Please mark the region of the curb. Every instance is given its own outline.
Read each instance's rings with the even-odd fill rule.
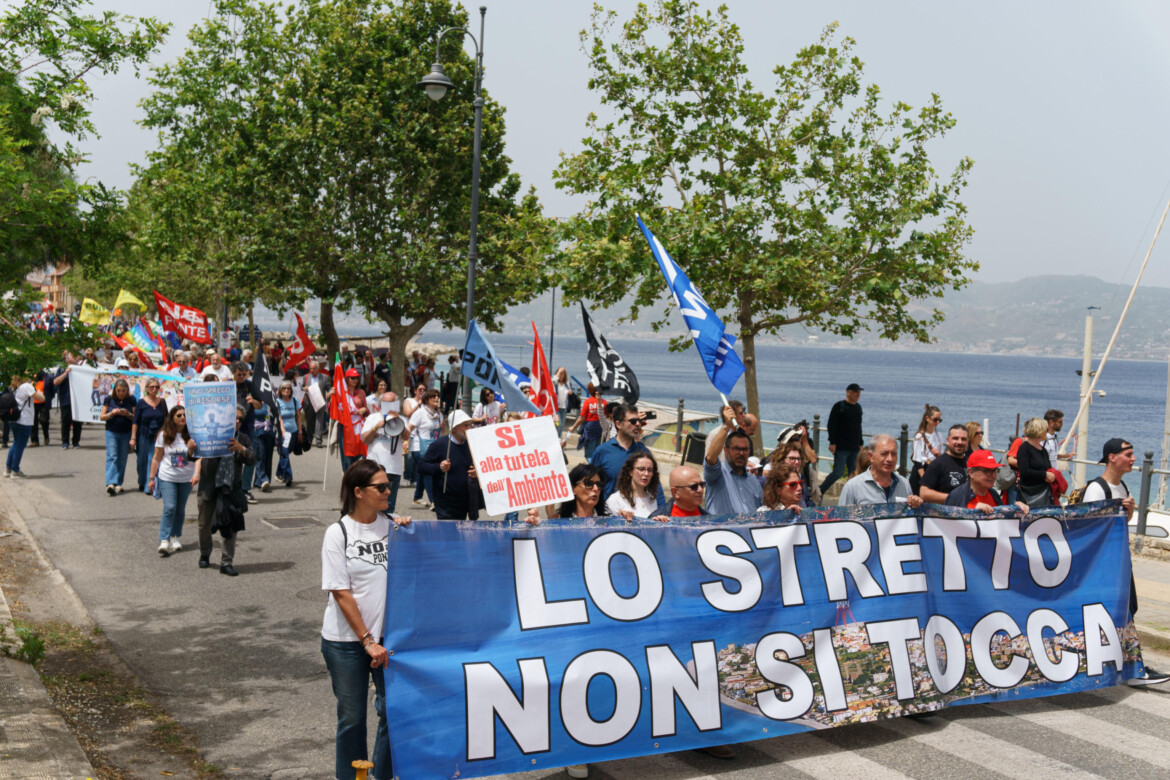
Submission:
[[[81,746],[53,705],[36,669],[26,663],[0,655],[0,731],[8,740],[0,747],[0,778],[60,778],[64,780],[91,780],[96,774]],[[59,571],[51,565],[9,497],[0,491],[0,511],[4,511],[14,527],[29,543],[37,557],[48,564],[50,572],[65,585],[72,599],[81,602]],[[0,634],[14,636],[13,619],[2,588],[0,588]]]

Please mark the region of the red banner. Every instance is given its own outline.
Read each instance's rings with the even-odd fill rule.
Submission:
[[[532,323],[534,338],[533,360],[531,370],[531,386],[533,403],[540,411],[541,416],[548,415],[556,415],[557,409],[556,392],[554,386],[554,381],[549,369],[537,331],[534,323]]]
[[[296,323],[295,339],[285,352],[286,360],[284,371],[289,370],[305,360],[316,351],[316,347],[310,339],[301,316],[294,311]]]
[[[362,419],[355,406],[345,381],[343,365],[338,357],[334,370],[334,391],[330,399],[330,409],[329,416],[342,428],[342,445],[344,453],[350,457],[366,456],[368,447],[359,440],[362,430]]]
[[[176,304],[155,291],[154,295],[160,323],[164,331],[176,333],[182,338],[201,344],[215,344],[211,333],[207,316],[199,309]]]

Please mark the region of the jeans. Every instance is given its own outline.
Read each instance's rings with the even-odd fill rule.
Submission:
[[[391,474],[387,473],[388,483],[390,487],[388,498],[388,506],[385,514],[392,516],[395,511],[398,491],[402,479],[401,475]]]
[[[162,496],[163,506],[160,524],[159,537],[160,542],[165,541],[172,537],[181,537],[183,527],[186,504],[192,490],[191,482],[173,482],[155,479]]]
[[[413,499],[416,501],[420,499],[425,489],[428,500],[433,504],[433,478],[429,475],[422,475],[418,470],[418,464],[426,454],[429,448],[435,439],[420,439],[420,450],[415,456],[415,489]]]
[[[600,444],[601,443],[599,439],[588,439],[584,441],[584,455],[586,460],[591,460],[593,454]]]
[[[157,436],[148,436],[140,430],[136,444],[136,462],[139,492],[146,492],[149,479],[150,470],[154,452],[154,443]]]
[[[126,465],[129,454],[129,443],[131,439],[130,431],[119,433],[107,429],[105,433],[106,455],[105,484],[120,486],[124,480]]]
[[[322,638],[321,651],[331,678],[333,691],[337,701],[337,713],[335,777],[341,780],[351,780],[357,775],[351,764],[355,760],[368,760],[366,726],[369,686],[372,677],[375,691],[375,709],[378,719],[373,755],[374,777],[383,780],[393,777],[385,709],[385,690],[383,669],[371,669],[369,656],[358,642],[338,642]]]
[[[78,447],[79,445],[82,428],[82,423],[79,421],[74,421],[71,412],[71,405],[59,406],[59,411],[61,423],[61,440],[63,445],[71,442],[73,447]]]
[[[291,482],[293,478],[290,455],[290,450],[281,444],[277,445],[278,457],[279,455],[275,476],[276,479]],[[293,440],[295,440],[297,434],[293,433]]]
[[[275,436],[270,432],[255,436],[254,441],[256,445],[257,463],[255,469],[254,486],[259,487],[271,480],[273,454],[275,443]]]
[[[347,456],[344,450],[344,446],[339,445],[339,450],[341,462],[342,474],[343,475],[353,463],[361,459],[361,456]]]
[[[7,470],[16,472],[20,471],[20,463],[32,431],[32,426],[13,422],[8,424],[11,432],[12,442],[6,460],[6,466]]]
[[[860,450],[844,450],[838,447],[834,455],[833,469],[820,486],[820,490],[823,494],[841,477],[851,473],[856,469],[859,454]]]

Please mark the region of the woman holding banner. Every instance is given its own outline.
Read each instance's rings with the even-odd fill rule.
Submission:
[[[354,462],[343,475],[341,493],[342,517],[325,531],[322,549],[322,589],[329,593],[321,633],[321,651],[330,674],[337,705],[334,778],[345,780],[356,777],[352,762],[368,758],[366,717],[369,686],[372,678],[375,690],[375,710],[378,720],[373,753],[374,775],[384,780],[393,776],[386,719],[384,669],[389,652],[382,646],[387,589],[387,547],[392,527],[410,524],[410,517],[387,517],[390,482],[382,467],[371,458]]]
[[[126,465],[129,454],[136,400],[130,393],[128,384],[125,379],[119,378],[115,382],[112,394],[105,399],[102,405],[99,420],[106,423],[105,439],[106,443],[106,468],[105,472],[106,490],[109,496],[122,492]]]
[[[196,443],[187,431],[185,407],[177,404],[167,415],[154,443],[148,491],[154,493],[156,483],[163,500],[163,508],[160,521],[158,553],[164,557],[181,550],[180,538],[182,531],[187,501],[196,482],[195,455]]]
[[[800,466],[784,460],[773,466],[764,483],[763,490],[763,505],[756,510],[759,512],[787,509],[798,512],[803,508],[803,486]]]
[[[656,488],[660,485],[660,478],[657,462],[647,451],[635,453],[628,458],[620,471],[617,481],[617,488],[607,501],[605,507],[608,515],[620,515],[630,521],[633,517],[649,518],[654,516],[658,503]]]
[[[151,377],[146,380],[144,397],[139,399],[135,407],[132,422],[130,442],[130,450],[136,450],[136,463],[138,479],[138,490],[146,493],[148,477],[151,471],[151,461],[154,454],[154,444],[167,416],[167,406],[159,395],[160,383],[158,379]]]

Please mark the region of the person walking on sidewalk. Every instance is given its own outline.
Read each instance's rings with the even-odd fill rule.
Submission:
[[[342,517],[325,531],[321,552],[323,589],[329,594],[321,631],[321,651],[328,670],[337,704],[334,777],[343,780],[355,778],[354,761],[368,759],[367,730],[367,702],[371,680],[375,690],[375,711],[378,721],[373,752],[374,776],[383,780],[393,777],[387,725],[383,669],[388,661],[388,651],[382,646],[387,588],[387,547],[392,526],[410,525],[410,518],[386,515],[390,482],[378,462],[368,458],[354,462],[343,475],[341,493]]]
[[[8,423],[12,434],[12,444],[6,459],[5,477],[25,477],[20,468],[21,461],[35,422],[35,413],[34,406],[39,397],[43,401],[43,395],[38,393],[25,376],[14,375],[12,379],[12,389],[16,408],[19,412],[19,417],[15,421]]]
[[[136,450],[136,460],[138,487],[139,492],[146,492],[149,473],[154,452],[154,444],[168,413],[167,406],[159,394],[160,386],[159,380],[150,377],[146,383],[144,397],[138,400],[133,416],[130,443],[130,450]]]
[[[194,482],[198,485],[197,499],[200,557],[198,563],[199,568],[208,568],[213,545],[212,538],[217,529],[223,536],[220,573],[233,577],[239,575],[233,564],[239,528],[227,524],[228,516],[234,512],[239,513],[239,525],[242,525],[242,513],[247,510],[247,502],[236,500],[243,491],[243,467],[256,463],[256,457],[249,437],[241,430],[247,411],[245,405],[237,405],[235,437],[227,442],[230,454],[220,457],[197,459]]]
[[[136,400],[130,393],[128,384],[125,379],[118,378],[115,383],[113,391],[103,402],[99,419],[106,423],[105,437],[106,447],[106,467],[105,472],[106,492],[111,496],[121,492],[130,446]]]
[[[156,484],[164,502],[160,521],[158,553],[164,557],[181,550],[181,537],[187,501],[193,487],[197,482],[195,459],[196,442],[190,437],[187,429],[185,407],[177,405],[170,410],[154,443],[150,475],[147,492],[154,493]]]
[[[858,400],[863,389],[856,383],[850,383],[846,389],[845,398],[834,405],[830,412],[827,425],[830,452],[834,457],[833,467],[830,473],[820,485],[819,490],[823,494],[841,477],[853,473],[857,467],[857,461],[862,445],[862,422],[863,412]]]
[[[1127,521],[1132,518],[1135,507],[1135,502],[1122,478],[1133,469],[1136,460],[1132,444],[1127,440],[1119,438],[1110,438],[1103,446],[1102,457],[1098,463],[1105,464],[1105,471],[1102,476],[1091,481],[1086,487],[1083,496],[1084,503],[1107,500],[1121,500],[1121,505],[1127,515]],[[1170,680],[1170,675],[1159,672],[1144,664],[1144,676],[1130,679],[1127,684],[1134,687],[1165,683]],[[1132,622],[1138,608],[1136,586],[1131,570],[1129,617]]]

